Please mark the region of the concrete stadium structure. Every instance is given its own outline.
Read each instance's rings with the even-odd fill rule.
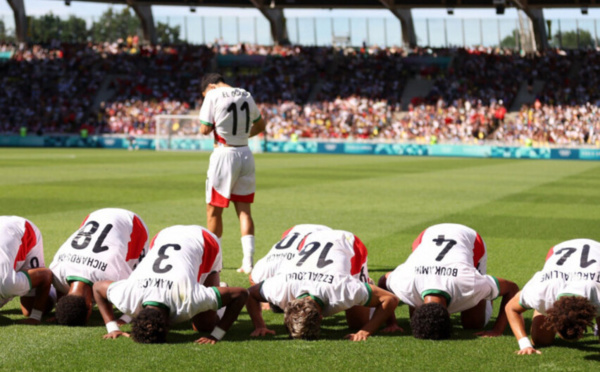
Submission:
[[[277,44],[285,44],[289,43],[283,9],[287,8],[366,9],[387,9],[399,19],[401,26],[401,31],[404,45],[410,47],[416,46],[417,42],[411,9],[416,8],[442,8],[450,10],[456,8],[496,8],[497,14],[503,14],[505,7],[514,7],[524,12],[531,21],[531,30],[536,49],[543,50],[548,48],[548,37],[543,12],[543,8],[581,8],[583,13],[590,7],[600,7],[600,0],[77,0],[92,2],[129,5],[140,19],[142,24],[145,42],[156,43],[156,33],[152,10],[152,5],[186,6],[201,9],[205,7],[223,7],[246,8],[252,7],[258,9],[269,22],[273,41]],[[14,13],[17,39],[21,42],[26,42],[27,18],[24,4],[24,0],[7,0]],[[71,0],[42,0],[46,1],[62,1],[69,4]]]

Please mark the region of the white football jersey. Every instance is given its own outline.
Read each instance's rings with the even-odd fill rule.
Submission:
[[[492,300],[498,297],[500,289],[496,278],[481,273],[483,259],[487,257],[485,244],[479,235],[473,230],[465,226],[456,224],[439,224],[431,227],[423,231],[413,244],[413,252],[404,264],[397,267],[389,276],[387,280],[387,288],[399,297],[401,301],[413,307],[422,306],[426,295],[434,294],[444,296],[448,303],[448,311],[452,313],[468,310],[476,305],[482,300]],[[480,270],[475,269],[477,264]]]
[[[229,145],[240,146],[247,145],[250,131],[253,124],[261,118],[260,112],[255,103],[250,93],[243,89],[230,87],[220,87],[209,91],[205,97],[199,115],[199,119],[201,123],[209,126],[214,126],[214,134],[217,142]]]
[[[563,242],[551,248],[546,258],[546,262],[542,270],[536,273],[533,277],[522,289],[520,299],[521,306],[537,310],[544,315],[562,295],[576,295],[586,297],[597,306],[600,316],[600,243],[589,239],[576,239]]]
[[[208,288],[202,284],[210,273],[220,271],[222,267],[221,249],[216,236],[203,227],[177,225],[162,230],[153,239],[151,249],[143,261],[128,279],[112,283],[109,287],[107,294],[109,301],[115,305],[120,311],[129,315],[136,315],[145,305],[150,305],[168,308],[170,312],[170,320],[174,323],[180,322],[190,319],[198,313],[210,310],[216,310],[222,306],[219,292],[214,287]]]
[[[295,257],[289,261],[285,261],[281,267],[281,273],[304,272],[322,273],[346,275],[350,275],[363,282],[367,282],[369,277],[367,262],[368,251],[360,239],[350,232],[339,230],[323,230],[308,235],[303,239],[298,247],[298,251]]]
[[[80,281],[93,285],[96,281],[109,280],[115,281],[127,278],[146,254],[148,250],[148,230],[141,218],[134,213],[127,210],[115,208],[107,208],[94,211],[86,217],[77,231],[72,234],[56,253],[50,267],[53,273],[53,284],[58,291],[64,293],[68,292],[71,281]]]
[[[43,241],[41,233],[37,226],[30,221],[24,218],[16,216],[0,216],[0,308],[15,296],[25,296],[31,289],[30,277],[22,271],[40,267],[45,268],[43,249]]]
[[[323,311],[323,316],[329,316],[356,306],[366,306],[371,302],[372,290],[368,283],[362,282],[350,276],[333,273],[329,274],[307,271],[299,271],[279,274],[262,282],[261,289],[261,295],[268,302],[285,309],[287,303],[305,295],[309,295],[318,302]]]
[[[252,280],[257,283],[269,278],[275,276],[283,262],[291,260],[295,258],[299,245],[306,235],[319,231],[330,230],[332,229],[324,225],[308,224],[302,224],[294,226],[283,233],[280,241],[273,246],[266,256],[259,260],[255,265],[251,274]]]

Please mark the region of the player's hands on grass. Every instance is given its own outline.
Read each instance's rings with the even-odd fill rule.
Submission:
[[[219,341],[217,340],[211,336],[207,336],[209,337],[202,337],[197,340],[194,341],[194,343],[201,344],[215,344]]]
[[[502,335],[504,333],[493,330],[489,330],[487,331],[483,331],[475,333],[475,335],[481,337],[486,338],[497,337]]]
[[[115,339],[121,336],[129,338],[130,336],[130,334],[119,330],[120,331],[114,331],[103,336],[104,339]]]
[[[275,331],[269,329],[265,327],[266,328],[258,328],[253,331],[250,336],[252,337],[265,336],[269,334],[275,335]]]
[[[526,348],[515,352],[519,355],[525,355],[538,354],[542,354],[542,352],[533,348],[534,347],[528,347]]]
[[[403,328],[399,327],[397,324],[393,324],[385,327],[382,331],[382,332],[387,333],[404,332]]]
[[[41,321],[31,318],[25,318],[27,319],[23,319],[19,321],[18,320],[18,324],[31,325],[37,325],[41,324]]]
[[[351,341],[365,341],[370,335],[370,333],[366,331],[361,330],[356,333],[350,334],[345,336],[345,339],[347,339]]]

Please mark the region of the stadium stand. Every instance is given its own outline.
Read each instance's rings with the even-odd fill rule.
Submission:
[[[597,88],[599,53],[595,51],[550,51],[531,57],[501,49],[482,48],[466,49],[410,49],[373,47],[353,49],[289,46],[224,45],[204,46],[142,46],[116,42],[84,45],[54,44],[21,49],[3,44],[0,49],[13,52],[11,59],[0,64],[1,80],[6,89],[0,92],[0,133],[17,133],[23,125],[32,133],[77,133],[84,127],[91,133],[153,134],[155,130],[154,116],[158,114],[195,114],[200,106],[199,80],[205,71],[221,70],[232,85],[244,87],[253,93],[268,123],[268,137],[276,139],[320,138],[395,141],[415,141],[421,143],[476,143],[482,140],[516,144],[600,145],[597,109],[600,99]],[[535,80],[543,80],[543,89],[516,114],[504,115],[505,107],[511,107],[524,80],[528,85]],[[415,79],[433,82],[428,95],[413,98],[403,109],[401,99],[408,82]],[[103,81],[110,81],[107,90],[113,97],[98,105],[93,104]],[[239,61],[235,64],[220,63],[220,60]]]

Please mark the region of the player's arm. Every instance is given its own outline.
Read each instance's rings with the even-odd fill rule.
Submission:
[[[50,269],[44,268],[33,268],[35,269],[30,269],[24,272],[29,278],[31,284],[31,288],[36,290],[36,294],[34,299],[31,313],[27,319],[20,322],[24,324],[36,325],[41,323],[41,317],[46,308],[52,280],[52,273]]]
[[[375,312],[369,321],[356,333],[345,336],[352,341],[360,341],[365,340],[376,332],[383,323],[387,321],[394,312],[399,303],[399,299],[393,294],[376,286],[368,284],[372,292],[370,302],[364,306],[375,307]]]
[[[230,328],[237,319],[247,300],[248,296],[248,292],[245,288],[237,287],[217,287],[222,303],[226,308],[223,316],[217,324],[210,336],[201,338],[195,341],[196,343],[205,344],[213,344],[219,341]]]
[[[95,301],[106,325],[108,333],[102,337],[106,339],[114,339],[120,336],[130,337],[129,333],[121,332],[114,315],[112,303],[107,299],[107,291],[112,281],[101,281],[95,283],[93,287],[93,293]]]
[[[266,123],[261,115],[258,120],[254,122],[250,131],[249,136],[250,137],[256,136],[264,131],[266,127]]]
[[[521,292],[518,292],[508,303],[505,309],[507,318],[512,330],[520,345],[520,349],[517,354],[521,355],[538,353],[536,354],[541,354],[541,352],[533,348],[527,336],[524,320],[522,315],[527,309],[520,305],[519,300]]]
[[[201,122],[200,130],[201,134],[206,135],[210,134],[213,130],[214,129],[214,125],[209,125],[202,123]]]
[[[388,333],[399,331],[404,331],[397,324],[397,320],[394,311],[386,321],[386,327],[381,331]],[[387,273],[381,276],[378,282],[378,287],[386,291],[390,291],[387,287],[387,279],[391,272],[387,272]]]
[[[506,311],[506,306],[511,299],[519,292],[519,288],[516,283],[502,278],[495,278],[498,280],[499,290],[499,296],[502,296],[502,300],[498,316],[494,326],[491,331],[486,331],[478,333],[480,336],[489,337],[494,337],[502,335],[505,329],[508,322]]]
[[[264,336],[268,334],[275,334],[275,331],[268,329],[265,324],[262,315],[261,302],[266,302],[266,299],[261,295],[260,290],[262,282],[249,288],[249,295],[246,303],[246,307],[252,321],[254,325],[255,329],[251,334],[252,337],[259,336]]]

